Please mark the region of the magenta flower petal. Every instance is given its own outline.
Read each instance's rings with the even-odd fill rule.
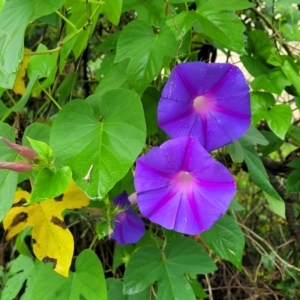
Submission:
[[[137,194],[137,203],[143,216],[148,218],[152,221],[166,228],[187,234],[198,234],[210,228],[226,211],[235,193],[236,188],[234,178],[226,168],[220,163],[214,160],[200,144],[197,139],[190,137],[183,137],[168,141],[159,147],[151,149],[146,155],[141,157],[137,160],[134,183]]]
[[[116,240],[120,244],[126,244],[135,243],[143,236],[145,231],[145,227],[143,222],[133,211],[131,207],[131,203],[129,202],[127,193],[125,191],[114,199],[114,204],[119,206],[123,208],[124,207],[129,207],[125,210],[116,215],[116,219],[114,231],[111,237]]]
[[[209,151],[219,148],[241,137],[248,129],[251,117],[249,88],[245,79],[242,73],[236,66],[225,63],[217,63],[190,62],[177,65],[173,70],[163,90],[158,109],[158,123],[163,130],[173,138],[184,136],[193,136],[197,138],[205,149]]]

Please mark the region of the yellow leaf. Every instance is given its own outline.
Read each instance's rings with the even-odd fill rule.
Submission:
[[[32,234],[33,250],[37,258],[44,262],[52,262],[54,265],[54,270],[63,276],[68,277],[69,268],[71,264],[74,248],[74,242],[73,237],[66,225],[61,215],[65,209],[72,209],[86,207],[89,203],[89,199],[72,181],[65,193],[53,199],[49,199],[41,202],[32,204],[27,206],[22,206],[30,199],[30,194],[25,191],[16,191],[13,206],[3,220],[4,229],[7,230],[6,240],[10,239],[28,226],[33,226]]]
[[[30,56],[24,56],[21,67],[16,77],[14,85],[13,90],[16,94],[20,94],[23,95],[25,91],[26,87],[25,86],[24,76],[25,78],[27,66],[30,59]],[[27,48],[24,49],[24,54],[32,53],[31,52],[31,50]]]

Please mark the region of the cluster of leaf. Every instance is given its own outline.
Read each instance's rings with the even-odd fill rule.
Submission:
[[[197,274],[207,274],[217,270],[213,260],[204,249],[209,249],[218,257],[229,261],[241,270],[245,239],[243,233],[232,216],[226,214],[209,230],[194,239],[160,229],[151,224],[142,240],[134,246],[115,246],[112,266],[113,274],[125,262],[124,278],[108,278],[106,282],[100,261],[91,250],[84,250],[76,260],[76,272],[69,272],[73,251],[73,240],[63,240],[69,234],[61,214],[65,210],[87,206],[90,197],[90,210],[102,215],[100,219],[92,215],[92,232],[95,239],[89,242],[92,249],[96,240],[109,236],[112,219],[109,208],[115,196],[125,190],[133,192],[133,174],[135,160],[143,152],[167,139],[157,126],[156,117],[157,103],[166,78],[176,62],[197,60],[200,48],[210,45],[229,56],[232,51],[238,54],[242,63],[251,76],[252,126],[245,136],[223,149],[229,153],[233,165],[242,165],[268,202],[271,210],[280,216],[285,217],[284,194],[270,182],[263,157],[271,158],[283,168],[288,166],[296,169],[289,174],[280,170],[272,175],[287,183],[286,193],[299,192],[300,162],[287,153],[278,158],[277,151],[284,151],[291,144],[296,156],[300,141],[298,118],[291,108],[294,103],[298,109],[300,95],[299,54],[287,45],[285,41],[299,41],[298,23],[300,17],[296,7],[289,5],[296,1],[280,0],[275,5],[269,0],[262,7],[260,1],[234,0],[146,0],[99,0],[95,1],[65,0],[54,1],[30,0],[1,0],[0,5],[0,135],[34,148],[48,163],[29,174],[19,174],[6,170],[0,170],[0,219],[8,233],[15,235],[28,226],[34,227],[20,233],[16,242],[16,248],[20,255],[3,270],[1,299],[13,299],[27,281],[22,299],[79,299],[80,295],[86,299],[146,299],[155,295],[157,299],[193,299],[207,296],[197,280]],[[31,194],[25,194],[30,206],[14,205],[20,202],[17,185],[29,181],[33,184]],[[0,142],[0,161],[20,161],[18,155]],[[32,248],[37,257],[50,265],[34,260],[24,241],[26,235],[32,235]],[[231,206],[231,210],[240,210],[235,200]],[[74,187],[68,190],[73,179],[80,191]],[[55,201],[62,193],[65,197],[62,202]],[[42,251],[49,247],[49,240],[52,248],[49,253]],[[277,13],[282,14],[278,20],[272,17]],[[55,268],[62,276],[52,271],[53,263]],[[83,224],[86,219],[78,219]]]

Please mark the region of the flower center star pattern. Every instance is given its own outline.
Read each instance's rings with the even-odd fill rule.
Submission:
[[[148,154],[139,158],[137,162],[135,177],[135,186],[137,193],[137,203],[142,214],[153,222],[159,224],[168,229],[173,229],[179,232],[189,234],[197,234],[211,227],[214,222],[219,219],[227,209],[235,193],[235,184],[233,176],[230,173],[222,164],[214,160],[200,144],[197,139],[190,137],[183,137],[167,141],[159,147],[153,148]]]
[[[196,137],[207,151],[212,151],[240,138],[246,131],[250,124],[251,117],[249,88],[245,79],[241,71],[236,67],[230,64],[224,63],[209,64],[201,62],[190,62],[177,65],[173,70],[163,90],[158,109],[158,123],[165,132],[173,138],[184,136],[192,136]]]
[[[148,153],[137,160],[134,183],[137,194],[137,203],[142,214],[151,221],[169,229],[186,234],[198,234],[208,229],[227,211],[228,207],[234,196],[236,189],[234,178],[228,170],[220,163],[214,160],[208,152],[219,148],[240,138],[249,129],[251,114],[249,88],[241,71],[236,67],[230,64],[208,64],[201,62],[189,62],[177,65],[173,70],[163,90],[158,107],[158,125],[173,139],[164,143],[159,147],[152,148]]]

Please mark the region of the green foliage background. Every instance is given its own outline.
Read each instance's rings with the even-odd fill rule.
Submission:
[[[300,236],[299,214],[300,170],[299,150],[300,144],[299,114],[300,100],[300,29],[300,1],[286,0],[195,0],[59,0],[0,0],[0,135],[32,147],[46,159],[55,158],[52,171],[41,170],[32,174],[35,183],[30,202],[37,202],[60,195],[73,178],[78,186],[93,200],[90,209],[107,211],[101,222],[96,214],[84,211],[67,212],[67,219],[75,239],[74,264],[71,269],[69,278],[64,278],[53,271],[50,265],[35,260],[31,252],[30,229],[23,231],[14,242],[1,242],[0,300],[19,299],[201,299],[209,296],[216,299],[244,299],[261,294],[263,299],[274,296],[296,299],[300,296],[299,256]],[[134,164],[138,156],[165,141],[168,137],[157,127],[156,110],[161,91],[171,69],[179,62],[201,60],[213,63],[217,57],[218,61],[238,62],[247,76],[251,89],[252,127],[237,141],[213,153],[214,157],[226,165],[236,177],[238,192],[227,213],[209,230],[198,236],[188,238],[147,223],[147,233],[136,245],[120,246],[109,240],[110,223],[113,219],[110,208],[111,200],[122,191],[133,192],[133,176]],[[0,221],[11,208],[17,185],[25,188],[30,176],[0,169]],[[21,158],[0,142],[0,161],[17,161]],[[26,56],[30,57],[24,78],[16,77]],[[24,92],[18,93],[14,85],[23,83],[27,86]],[[93,180],[85,180],[90,169]],[[24,47],[29,48],[32,52],[24,52]]]

